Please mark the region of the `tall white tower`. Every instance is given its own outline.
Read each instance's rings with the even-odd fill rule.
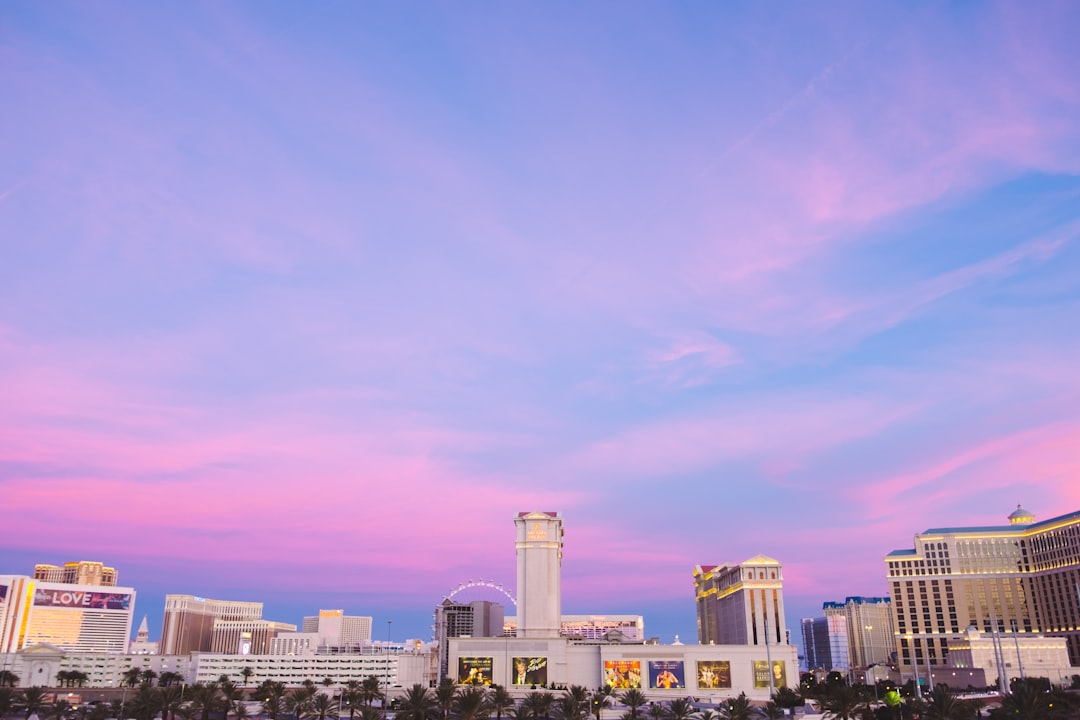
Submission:
[[[515,519],[516,532],[517,580],[517,636],[527,638],[559,638],[561,619],[561,567],[563,531],[561,518],[557,512],[520,512]]]

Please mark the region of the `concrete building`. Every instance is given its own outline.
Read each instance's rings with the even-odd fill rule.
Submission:
[[[802,618],[801,627],[803,641],[805,669],[811,671],[832,669],[832,662],[829,644],[827,620],[823,617],[818,618]]]
[[[771,611],[767,634],[778,641],[766,643],[765,624],[757,627],[761,644],[717,645],[650,644],[640,641],[559,637],[562,616],[550,614],[561,606],[561,599],[550,595],[561,587],[557,569],[562,553],[562,520],[556,513],[521,513],[516,517],[518,577],[525,580],[517,589],[519,630],[516,637],[449,637],[445,662],[450,676],[463,685],[501,685],[522,694],[539,685],[581,685],[589,688],[610,685],[619,691],[637,687],[654,699],[683,697],[689,692],[697,697],[718,700],[745,692],[753,699],[767,699],[777,687],[798,685],[798,649],[787,643],[787,632],[773,627]],[[777,561],[761,557],[753,559],[744,569],[763,572],[763,587],[754,582],[750,592],[765,591],[764,600],[772,603],[771,589],[779,590],[780,566]],[[560,623],[552,627],[552,617],[559,618]],[[781,605],[777,592],[774,607]],[[745,632],[752,637],[754,625]],[[750,605],[757,608],[758,597]]]
[[[263,603],[214,600],[190,595],[166,595],[163,625],[160,641],[160,653],[166,655],[183,655],[195,652],[210,652],[213,647],[213,633],[215,620],[234,621],[254,621],[262,619]]]
[[[1072,675],[1077,674],[1077,668],[1070,667],[1066,640],[1062,638],[1052,638],[1037,634],[1011,634],[1007,637],[984,633],[972,627],[967,629],[961,640],[954,642],[950,648],[949,667],[942,672],[942,676],[954,668],[982,670],[988,682],[999,682],[1003,688],[1017,677],[1041,677],[1049,679],[1055,685],[1070,684]]]
[[[211,653],[226,654],[255,655],[268,654],[271,641],[281,633],[295,633],[297,625],[266,620],[232,620],[214,619],[211,635]]]
[[[697,610],[699,644],[746,645],[788,644],[782,590],[782,566],[777,560],[762,555],[758,555],[738,565],[697,565],[693,573]]]
[[[846,598],[844,605],[848,643],[848,651],[851,667],[865,668],[871,665],[889,663],[895,651],[894,628],[890,598],[853,596]]]
[[[850,649],[847,612],[844,604],[836,602],[824,602],[823,609],[831,665],[825,669],[846,672],[851,669]]]
[[[136,591],[132,588],[110,586],[104,592],[101,585],[84,585],[39,581],[27,576],[4,575],[0,579],[0,650],[10,653],[39,644],[48,644],[67,652],[103,653],[108,652],[122,653],[127,651],[131,631]]]
[[[449,639],[457,637],[498,637],[504,633],[504,609],[501,604],[489,601],[476,601],[468,603],[457,603],[447,597],[436,609],[436,642],[439,653],[439,679],[450,677],[448,659]]]
[[[563,614],[561,618],[559,633],[560,637],[586,639],[603,639],[620,635],[627,641],[642,641],[646,640],[644,622],[644,617],[640,615],[605,615],[601,614],[569,615]],[[504,621],[502,634],[511,637],[517,637],[517,616],[507,616]]]
[[[369,616],[347,616],[342,609],[319,610],[318,615],[304,617],[302,623],[302,633],[315,633],[321,646],[343,648],[356,647],[372,641],[373,618]]]
[[[158,643],[149,640],[149,634],[147,618],[145,614],[137,630],[135,641],[131,642],[128,650],[129,654],[136,655],[158,654]]]
[[[561,618],[561,566],[563,543],[562,519],[557,512],[522,512],[515,518],[516,534],[518,618],[518,636],[525,638],[559,638]]]
[[[45,582],[94,586],[117,586],[117,571],[113,568],[104,566],[102,562],[89,561],[66,562],[62,567],[48,564],[36,564],[33,579]]]
[[[1039,634],[1065,638],[1071,664],[1080,665],[1080,511],[1036,523],[1033,515],[1019,506],[1004,526],[955,527],[933,528],[915,535],[913,548],[893,551],[885,557],[895,626],[894,641],[900,664],[909,668],[914,660],[922,667],[946,665],[951,646],[963,638],[967,627],[974,626],[987,634],[993,630],[1006,636]]]

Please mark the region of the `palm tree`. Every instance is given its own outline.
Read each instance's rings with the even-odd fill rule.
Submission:
[[[43,713],[46,718],[55,718],[55,720],[65,720],[72,708],[67,701],[61,699],[47,705],[43,709]]]
[[[523,703],[528,706],[531,716],[537,720],[549,720],[554,697],[549,692],[533,691],[528,694],[524,699]]]
[[[457,692],[452,703],[452,710],[457,720],[486,720],[490,715],[490,703],[488,699],[486,689],[482,687],[466,687]]]
[[[130,688],[134,688],[136,684],[138,684],[142,676],[142,670],[136,667],[132,666],[128,670],[124,671],[123,676],[125,684]]]
[[[140,686],[135,696],[130,702],[130,711],[137,720],[152,720],[157,713],[162,710],[162,701],[158,691],[148,682],[144,682]]]
[[[267,715],[270,720],[277,720],[279,714],[285,712],[285,706],[284,701],[285,689],[283,683],[269,683],[261,688],[260,694],[262,695],[261,708],[262,713]]]
[[[225,720],[228,720],[229,713],[234,710],[238,701],[242,700],[244,693],[242,689],[230,680],[226,679],[219,685],[221,696],[220,705],[224,711]]]
[[[296,720],[301,720],[307,713],[310,707],[311,702],[316,692],[313,685],[306,685],[300,688],[295,689],[287,693],[284,698],[286,710],[295,716]]]
[[[446,720],[451,709],[456,692],[456,687],[454,682],[449,678],[443,678],[434,691],[434,698],[440,714],[441,720]]]
[[[192,707],[201,720],[208,720],[211,713],[219,708],[219,685],[216,683],[205,684],[201,683],[197,683],[189,687],[189,697]]]
[[[382,710],[368,705],[360,706],[359,715],[359,720],[383,720],[384,714]]]
[[[645,715],[651,720],[664,720],[666,713],[666,709],[659,702],[651,702],[646,706]]]
[[[766,718],[768,720],[779,720],[785,717],[786,713],[785,709],[781,707],[774,701],[770,701],[763,706],[756,709],[756,711],[762,718]]]
[[[336,707],[335,703],[332,697],[326,694],[320,693],[313,697],[310,705],[311,713],[320,720],[326,720],[327,715]]]
[[[939,684],[931,693],[925,708],[923,716],[926,720],[967,720],[974,716],[975,708],[971,703],[958,699],[947,685]]]
[[[504,687],[497,685],[492,685],[489,697],[489,701],[492,711],[495,715],[496,720],[502,720],[504,715],[515,707],[515,700]]]
[[[10,688],[0,685],[0,718],[4,718],[15,709],[16,701],[16,693]]]
[[[825,717],[837,720],[856,720],[867,712],[868,704],[860,691],[846,685],[838,684],[830,688],[822,701],[822,709]]]
[[[41,710],[44,704],[44,700],[46,692],[44,688],[39,686],[33,686],[23,690],[19,699],[19,703],[23,709],[27,718]]]
[[[17,685],[19,678],[16,674],[9,670],[3,669],[5,670],[0,670],[0,687],[5,687],[13,688]]]
[[[601,714],[603,710],[611,706],[611,700],[612,690],[610,686],[605,685],[590,693],[590,706],[592,714],[596,720],[601,720]]]
[[[751,704],[745,693],[741,693],[738,697],[728,700],[726,704],[722,705],[718,708],[717,714],[721,720],[750,720],[752,716],[752,711]]]
[[[361,683],[361,695],[366,705],[370,706],[376,700],[385,699],[381,687],[381,681],[377,676],[371,675],[364,679]]]
[[[666,714],[669,720],[692,720],[698,714],[689,698],[677,698],[669,701]]]
[[[784,686],[777,689],[772,696],[772,700],[778,706],[783,709],[788,709],[804,705],[804,699],[800,693],[787,686]]]
[[[618,698],[621,703],[629,709],[629,720],[638,720],[638,710],[647,703],[647,699],[644,694],[638,689],[635,688],[624,691]]]
[[[167,685],[160,688],[159,693],[162,709],[162,720],[170,720],[175,715],[176,711],[183,702],[183,688],[175,685]]]
[[[434,698],[429,690],[417,683],[407,690],[399,703],[396,717],[400,720],[430,720],[435,715],[437,706]]]
[[[246,687],[246,684],[254,674],[254,670],[251,668],[246,666],[241,669],[241,674],[243,678],[243,683]]]
[[[234,708],[234,715],[237,720],[245,720],[250,717],[247,705],[242,702],[238,702]]]

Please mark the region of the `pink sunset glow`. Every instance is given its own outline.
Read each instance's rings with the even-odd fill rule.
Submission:
[[[459,582],[483,577],[514,587],[513,514],[542,507],[562,512],[566,525],[563,608],[570,612],[646,613],[647,634],[694,641],[693,566],[771,555],[784,563],[789,627],[830,599],[886,593],[883,556],[929,526],[1001,524],[1018,502],[1045,519],[1080,508],[1080,89],[1074,5],[874,6],[582,6],[565,5],[431,6],[419,16],[400,6],[187,5],[179,7],[12,3],[0,10],[0,148],[0,572],[31,573],[35,563],[90,559],[116,566],[156,633],[166,592],[266,602],[268,617],[291,622],[323,606],[394,621],[395,634],[426,638],[433,605]]]

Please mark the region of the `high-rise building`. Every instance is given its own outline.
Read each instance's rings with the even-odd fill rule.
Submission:
[[[1041,633],[1066,639],[1070,661],[1080,665],[1080,511],[1036,523],[1033,515],[1019,506],[1004,526],[957,527],[931,528],[914,536],[914,548],[894,551],[885,556],[895,628],[894,640],[899,662],[909,668],[914,660],[921,667],[945,664],[951,644],[960,641],[969,626],[998,635]]]
[[[62,567],[48,564],[36,564],[33,579],[45,582],[94,586],[115,586],[117,582],[117,574],[114,568],[104,566],[102,562],[90,561],[66,562]]]
[[[266,620],[232,620],[214,619],[211,636],[211,653],[226,654],[260,655],[269,653],[271,640],[282,633],[294,633],[298,627],[294,624],[284,623]]]
[[[848,653],[852,667],[865,668],[875,664],[884,664],[889,662],[895,650],[894,627],[890,599],[881,597],[847,597],[844,605],[848,642]]]
[[[343,648],[354,647],[371,642],[373,618],[369,616],[347,616],[342,609],[332,609],[330,610],[320,610],[318,615],[304,617],[302,623],[302,633],[316,633],[319,646]]]
[[[738,565],[700,565],[695,567],[693,574],[697,607],[699,644],[746,645],[786,644],[788,640],[785,622],[782,588],[782,565],[776,560],[760,554]]]
[[[826,628],[829,657],[831,664],[824,669],[847,672],[851,667],[848,627],[848,621],[845,604],[836,602],[824,602],[823,607],[823,612]]]
[[[515,519],[516,533],[518,638],[559,638],[561,619],[561,566],[563,543],[562,519],[557,512],[534,512],[520,512]]]
[[[220,601],[188,595],[166,595],[163,625],[160,641],[160,653],[166,655],[183,655],[195,652],[208,652],[212,651],[215,620],[234,621],[250,621],[261,620],[263,605],[257,602]]]
[[[122,653],[127,651],[134,610],[135,592],[133,588],[109,586],[107,591],[102,590],[103,586],[40,581],[26,576],[0,576],[0,648],[4,652],[14,652],[34,645],[46,643],[71,653]]]
[[[460,637],[498,637],[504,633],[504,609],[501,604],[489,601],[475,601],[468,603],[457,603],[447,597],[436,609],[436,638],[439,660],[439,679],[449,677],[448,655],[449,639]]]
[[[802,618],[801,623],[805,666],[808,671],[831,669],[831,657],[829,651],[827,626],[825,618]]]

